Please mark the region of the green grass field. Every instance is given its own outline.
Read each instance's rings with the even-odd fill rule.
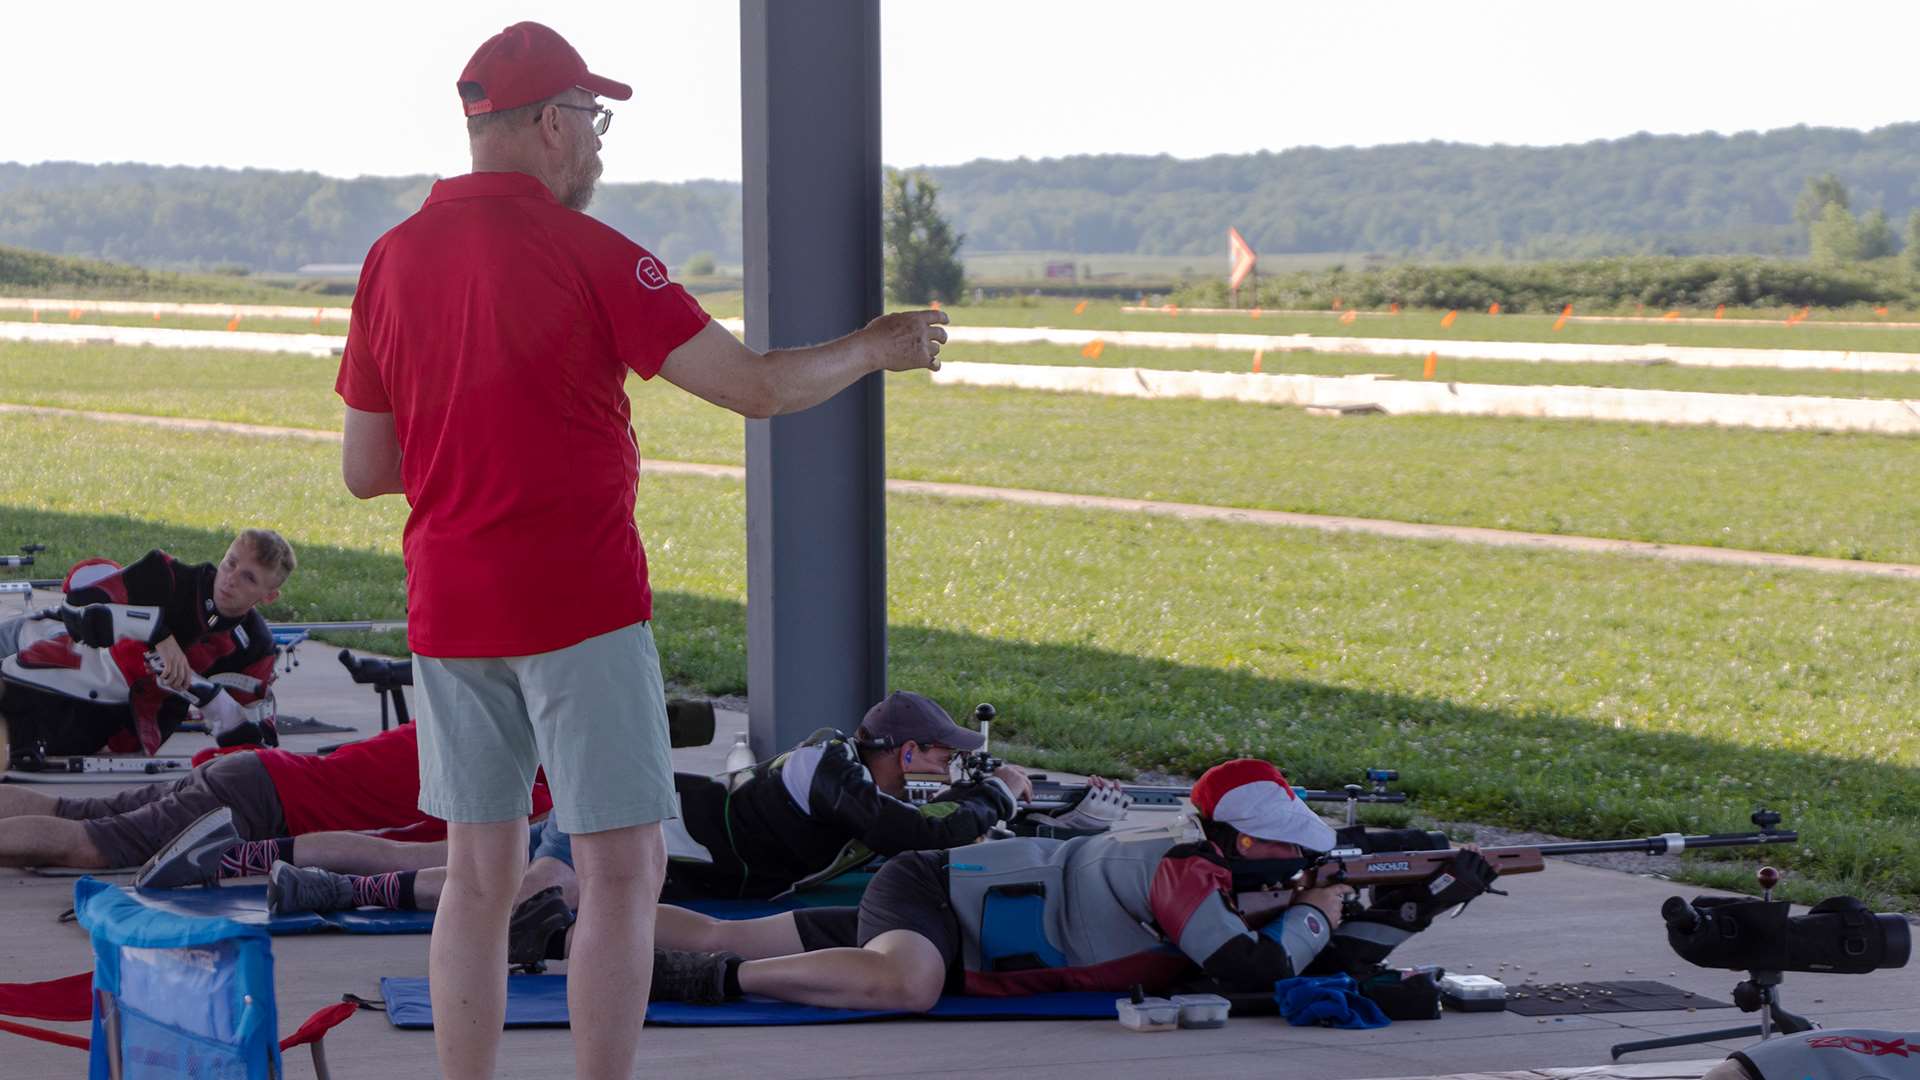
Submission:
[[[1910,907],[1920,904],[1920,838],[1908,827],[1920,808],[1920,745],[1905,736],[1919,697],[1910,585],[1891,581],[1393,541],[1240,525],[896,496],[889,508],[892,681],[925,690],[954,710],[994,700],[1009,751],[1045,766],[1116,771],[1156,767],[1189,774],[1228,754],[1271,755],[1306,784],[1339,784],[1369,765],[1392,765],[1426,814],[1588,835],[1735,829],[1760,801],[1784,811],[1805,842],[1773,856],[1795,870],[1802,894],[1841,890]],[[157,543],[189,558],[210,558],[237,527],[265,522],[285,529],[303,564],[270,614],[283,619],[393,617],[401,613],[400,499],[356,502],[340,487],[333,446],[220,435],[193,435],[68,420],[10,416],[0,427],[0,532],[49,543],[49,560],[99,552],[129,557]],[[647,477],[637,513],[655,562],[659,638],[670,677],[718,693],[744,688],[744,492],[737,482]],[[533,551],[526,571],[565,577]]]
[[[888,380],[888,475],[903,478],[1737,548],[1898,562],[1920,562],[1920,504],[1896,494],[1908,490],[1914,442],[1897,437],[1467,417],[1312,417],[1297,409],[1200,401],[1155,401],[933,385],[924,374]],[[0,343],[0,402],[338,430],[342,408],[331,392],[336,361],[232,352]],[[629,380],[640,447],[647,458],[741,464],[743,422],[664,383]]]

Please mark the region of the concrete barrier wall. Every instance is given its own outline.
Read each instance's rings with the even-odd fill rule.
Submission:
[[[952,341],[1011,345],[1033,343],[1084,345],[1098,339],[1115,346],[1281,352],[1304,351],[1367,356],[1425,356],[1431,353],[1447,359],[1486,359],[1525,362],[1669,364],[1706,367],[1748,367],[1875,372],[1920,372],[1920,353],[1684,347],[1655,344],[1625,345],[1317,336],[1308,334],[1193,333],[1158,331],[1113,331],[1058,328],[1005,328],[957,326],[947,328]]]
[[[1401,381],[1363,376],[1334,377],[1276,374],[1181,372],[1134,368],[1053,367],[952,362],[932,374],[934,384],[1006,387],[1149,398],[1192,398],[1309,407],[1372,407],[1391,414],[1432,414],[1599,420],[1910,435],[1920,434],[1920,401],[1730,394],[1561,386],[1525,386]]]
[[[108,326],[60,323],[29,323],[0,321],[0,340],[163,347],[168,348],[204,348],[279,353],[321,357],[342,355],[345,338],[336,334],[295,334],[132,326]]]
[[[1624,345],[1327,337],[1305,334],[1280,335],[960,326],[948,326],[949,339],[954,342],[1011,345],[1035,343],[1082,346],[1099,339],[1113,345],[1168,349],[1281,352],[1306,351],[1363,356],[1425,356],[1431,353],[1447,359],[1487,359],[1520,362],[1671,364],[1680,366],[1920,373],[1920,353],[1682,347],[1662,345]],[[346,321],[349,310],[210,304],[159,304],[148,302],[0,299],[0,310],[39,310],[63,314],[74,309],[122,314],[166,314],[290,318],[309,318],[318,310],[329,320]],[[237,343],[235,336],[246,332],[179,331],[153,327],[151,333],[219,334],[220,341],[172,342],[178,346],[303,351]],[[125,328],[42,322],[33,326],[85,331],[85,338],[131,344],[165,345],[167,341],[113,337],[106,332]],[[736,335],[745,333],[743,319],[715,320]],[[254,340],[272,337],[311,337],[315,335],[251,335]]]
[[[0,310],[30,311],[37,310],[47,315],[64,315],[75,310],[108,314],[212,316],[230,318],[236,315],[244,317],[294,319],[310,319],[317,315],[324,321],[346,322],[350,317],[350,307],[313,307],[204,303],[187,303],[144,301],[76,300],[30,298],[0,298]]]

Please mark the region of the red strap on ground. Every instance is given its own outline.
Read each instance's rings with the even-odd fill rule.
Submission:
[[[0,1019],[0,1030],[14,1033],[38,1040],[88,1051],[91,1045],[89,1038],[11,1022]]]
[[[0,1015],[51,1021],[77,1021],[90,1019],[92,1012],[92,972],[84,972],[63,978],[32,983],[0,983]]]
[[[357,1011],[357,1007],[350,1003],[343,1002],[317,1010],[299,1029],[280,1041],[280,1049],[284,1052],[298,1046],[317,1041],[333,1028],[343,1022]]]

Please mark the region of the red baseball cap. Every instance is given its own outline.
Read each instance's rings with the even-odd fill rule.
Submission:
[[[1331,850],[1336,844],[1336,832],[1300,799],[1279,769],[1267,761],[1243,758],[1222,763],[1207,770],[1192,787],[1190,799],[1203,816],[1259,839],[1295,844],[1310,851],[1323,852]]]
[[[467,117],[506,110],[543,101],[576,86],[599,96],[624,101],[633,93],[628,85],[590,73],[581,57],[558,33],[540,23],[525,21],[511,25],[482,44],[464,68],[458,84]]]

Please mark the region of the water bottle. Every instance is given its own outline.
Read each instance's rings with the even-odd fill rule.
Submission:
[[[756,759],[749,743],[748,733],[739,731],[724,760],[724,770],[727,774],[727,782],[730,789],[738,789],[751,775]]]

